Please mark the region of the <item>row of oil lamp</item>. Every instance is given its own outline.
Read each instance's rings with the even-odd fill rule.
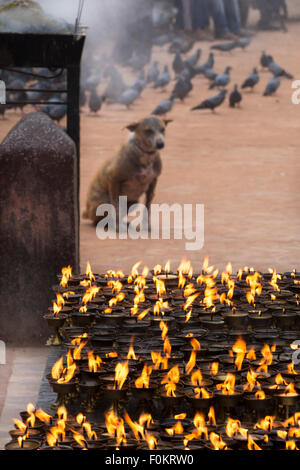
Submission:
[[[299,401],[300,382],[298,378],[300,370],[291,359],[293,351],[289,346],[265,345],[260,348],[259,344],[248,346],[242,338],[238,338],[226,353],[226,344],[211,345],[194,337],[188,337],[183,346],[177,344],[174,352],[168,334],[168,327],[162,319],[160,323],[161,337],[147,350],[142,344],[134,347],[132,337],[127,354],[124,345],[120,348],[107,348],[94,349],[89,341],[88,332],[72,339],[66,344],[68,351],[65,358],[61,356],[53,366],[51,372],[47,377],[52,388],[57,395],[57,401],[52,405],[54,409],[62,405],[67,405],[79,398],[82,409],[92,413],[105,398],[118,414],[132,395],[143,410],[154,412],[156,399],[164,406],[159,412],[167,417],[175,411],[185,401],[191,410],[206,410],[212,405],[216,407],[218,416],[222,421],[232,410],[243,415],[247,412],[249,421],[253,420],[269,409],[271,413],[287,417],[291,409],[297,409]],[[243,407],[237,412],[238,406]]]
[[[56,293],[56,299],[45,318],[50,326],[55,329],[51,344],[61,344],[60,328],[64,325],[89,327],[93,323],[103,324],[111,320],[120,321],[125,318],[140,321],[154,325],[162,317],[171,317],[166,320],[170,323],[175,317],[178,323],[200,326],[210,329],[219,329],[225,327],[231,330],[250,330],[274,328],[292,330],[300,325],[300,309],[299,305],[300,277],[295,271],[279,275],[273,268],[268,273],[262,274],[246,267],[233,276],[230,262],[222,273],[210,266],[206,257],[200,275],[194,275],[190,262],[184,260],[180,264],[175,275],[171,273],[169,263],[163,268],[158,264],[151,271],[145,266],[139,274],[140,262],[134,265],[130,275],[126,276],[120,271],[109,271],[103,276],[93,274],[88,262],[85,275],[73,275],[71,267],[63,268],[59,285],[53,286]]]
[[[228,417],[223,424],[218,424],[215,417],[214,408],[210,407],[207,413],[197,411],[190,419],[185,413],[179,413],[168,419],[154,419],[150,413],[142,413],[134,420],[125,409],[121,417],[109,408],[102,423],[91,423],[83,413],[78,413],[75,417],[69,416],[65,407],[59,407],[53,416],[40,409],[36,409],[32,404],[28,404],[27,410],[20,413],[21,419],[14,419],[14,429],[10,430],[11,441],[5,445],[6,450],[46,450],[50,451],[63,450],[164,450],[175,449],[188,451],[195,450],[300,450],[300,413],[295,413],[283,421],[277,421],[273,415],[264,416],[255,423],[250,425],[237,419]]]
[[[183,260],[174,274],[168,262],[164,268],[157,264],[151,271],[137,262],[127,277],[120,271],[109,271],[103,275],[93,274],[89,262],[84,275],[73,275],[71,267],[63,268],[57,285],[53,287],[56,297],[45,318],[54,331],[50,345],[65,345],[65,353],[57,360],[47,378],[58,399],[50,407],[56,411],[76,405],[80,411],[92,416],[103,401],[108,403],[106,415],[112,415],[118,424],[114,433],[109,432],[96,444],[102,448],[127,446],[153,448],[175,447],[183,449],[194,448],[228,449],[243,448],[298,448],[298,415],[300,387],[300,369],[292,360],[298,349],[294,330],[299,323],[299,305],[300,277],[296,271],[280,274],[273,269],[263,274],[246,267],[233,274],[231,263],[221,274],[204,258],[201,275],[194,274],[190,262]],[[59,448],[72,444],[80,448],[94,448],[82,431],[80,438],[71,431],[67,436],[72,442],[57,439],[52,447]],[[139,420],[140,415],[151,415],[151,426],[146,430]],[[133,421],[129,416],[126,409],[131,397],[136,404]],[[293,428],[286,430],[282,424],[292,415],[294,420]],[[134,442],[123,433],[118,430],[124,426],[135,438]],[[267,411],[269,427],[258,427]],[[26,441],[19,440],[18,447],[26,448]],[[235,426],[234,431],[229,430],[228,424]],[[141,426],[136,432],[133,424]],[[246,417],[247,425],[240,424]]]

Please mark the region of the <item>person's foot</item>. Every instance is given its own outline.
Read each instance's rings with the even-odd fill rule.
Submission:
[[[195,35],[194,36],[197,41],[213,41],[214,39],[213,35],[209,30],[201,29],[200,28],[195,31]]]
[[[231,40],[237,40],[238,38],[238,36],[228,31],[226,31],[222,33],[216,35],[216,39]]]
[[[239,34],[237,35],[240,37],[250,37],[254,36],[254,33],[253,32],[246,29],[241,29]]]
[[[194,39],[194,31],[190,30],[186,30],[185,29],[184,34],[185,39],[189,41],[189,40]]]

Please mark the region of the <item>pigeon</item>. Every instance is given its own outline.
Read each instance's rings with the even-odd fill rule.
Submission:
[[[149,58],[148,55],[144,54],[135,54],[137,55],[133,55],[127,62],[126,65],[127,65],[132,68],[132,70],[136,71],[137,72],[141,71],[148,63],[149,62]]]
[[[51,86],[48,82],[43,80],[32,85],[28,91],[26,93],[28,102],[37,102],[45,100],[47,100],[50,98],[50,94],[46,90],[51,90]],[[39,92],[38,90],[45,90],[43,91]],[[31,90],[36,90],[34,91],[29,91]]]
[[[236,43],[236,47],[240,47],[241,48],[244,50],[246,47],[250,45],[251,41],[251,37],[249,35],[248,37],[244,37],[237,40]]]
[[[146,83],[151,83],[155,82],[159,74],[158,62],[156,61],[155,61],[152,67],[149,69],[146,80],[148,82]]]
[[[291,74],[287,73],[282,67],[277,64],[273,61],[273,60],[269,62],[268,67],[269,71],[270,71],[273,73],[274,77],[285,77],[291,80],[294,78]]]
[[[95,73],[89,76],[84,82],[84,88],[89,91],[93,91],[91,90],[97,88],[100,83],[100,78],[101,80],[100,74],[99,72],[95,72]]]
[[[212,83],[209,88],[212,89],[216,87],[223,87],[227,86],[230,81],[230,72],[232,68],[229,65],[225,70],[223,74],[218,75]]]
[[[274,77],[269,80],[269,81],[264,92],[263,96],[270,96],[274,94],[278,89],[280,86],[281,82],[279,77]]]
[[[191,109],[192,111],[197,110],[205,109],[209,109],[213,112],[215,112],[215,108],[221,105],[224,101],[227,93],[226,89],[221,90],[218,94],[211,97],[205,100],[199,105]]]
[[[89,108],[92,113],[96,113],[101,109],[102,103],[106,100],[106,96],[105,95],[101,96],[98,95],[96,89],[92,89],[91,94],[90,92],[89,103],[88,101]]]
[[[206,69],[212,69],[214,65],[214,53],[212,52],[210,52],[207,62],[195,68],[196,74],[201,75],[199,74],[204,74]]]
[[[153,45],[162,46],[163,46],[171,42],[173,38],[173,35],[171,31],[164,34],[160,34],[162,35],[153,38]]]
[[[172,110],[174,97],[172,94],[169,99],[165,99],[160,102],[151,114],[154,115],[164,115],[170,111]]]
[[[9,107],[10,109],[14,109],[15,110],[19,108],[23,113],[24,104],[17,104],[15,103],[20,103],[26,101],[27,101],[27,95],[25,90],[24,92],[24,86],[26,89],[26,82],[22,79],[16,78],[18,79],[14,79],[8,83],[7,87],[13,89],[18,90],[20,91],[10,91],[9,95],[10,101],[12,101],[11,105]]]
[[[171,96],[175,99],[177,98],[183,101],[193,88],[193,86],[189,77],[185,78],[180,77],[177,81],[172,91]]]
[[[123,78],[120,72],[113,66],[109,66],[104,72],[104,77],[109,76],[110,78],[109,82],[106,87],[103,94],[105,95],[108,100],[109,101],[113,101],[119,97],[127,88],[127,85],[124,83]]]
[[[204,73],[205,77],[211,81],[214,81],[218,75],[218,74],[214,69],[210,68],[206,69]]]
[[[269,63],[273,61],[273,59],[271,55],[267,55],[263,50],[260,60],[260,63],[263,68],[268,68]]]
[[[236,84],[235,83],[234,89],[231,93],[229,97],[229,101],[230,107],[234,108],[236,104],[237,105],[240,106],[240,102],[242,101],[242,94],[240,93],[238,89],[238,85]]]
[[[142,92],[146,86],[145,75],[144,71],[142,71],[138,79],[133,82],[128,88],[138,89],[137,90],[137,91]]]
[[[54,105],[50,110],[49,116],[52,117],[50,118],[58,123],[59,123],[62,118],[66,115],[67,111],[67,106],[65,105]]]
[[[186,54],[190,51],[191,51],[194,46],[195,42],[196,42],[195,39],[191,39],[189,40],[187,39],[183,44],[180,50],[181,53]]]
[[[185,66],[185,68],[181,73],[178,78],[188,79],[190,80],[196,76],[197,74],[197,72],[195,68],[193,67],[188,63],[186,63]]]
[[[250,88],[252,91],[259,81],[259,77],[258,73],[257,68],[254,68],[252,73],[246,78],[241,87],[242,89],[249,88]]]
[[[0,104],[0,116],[2,116],[2,120],[3,120],[7,119],[5,117],[6,105]]]
[[[195,43],[195,39],[187,39],[183,35],[176,37],[172,42],[169,48],[169,53],[176,53],[176,51],[178,51],[184,54],[190,51],[193,47]]]
[[[180,51],[176,51],[175,57],[172,64],[172,67],[176,75],[178,75],[185,69],[185,65],[181,57]]]
[[[122,104],[126,106],[129,110],[130,107],[136,99],[140,96],[140,92],[137,90],[132,88],[128,88],[130,89],[125,90],[118,98],[110,102],[117,104]]]
[[[211,46],[211,49],[218,50],[224,52],[229,52],[238,47],[236,41],[230,41],[232,42],[227,42],[214,45]]]
[[[195,54],[187,58],[184,62],[185,65],[187,65],[187,64],[193,67],[195,67],[197,64],[200,58],[202,50],[199,48],[198,48]]]
[[[85,88],[80,87],[80,91],[79,98],[80,107],[84,107],[86,103],[87,99],[85,90],[83,89]]]
[[[164,67],[164,71],[161,73],[160,73],[155,82],[153,88],[164,88],[170,83],[171,79],[171,77],[169,73],[168,65],[165,65]]]
[[[52,120],[57,122],[58,124],[62,118],[66,115],[67,111],[67,106],[64,104],[58,105],[50,104],[54,101],[58,101],[59,97],[51,97],[53,98],[49,99],[47,103],[40,108],[40,111],[48,115]]]
[[[25,105],[26,104],[21,104],[24,103],[26,100],[27,96],[25,91],[23,90],[24,91],[20,91],[12,93],[12,99],[14,103],[11,104],[11,109],[17,109],[19,108],[23,114],[23,109]],[[17,103],[19,104],[14,104]]]

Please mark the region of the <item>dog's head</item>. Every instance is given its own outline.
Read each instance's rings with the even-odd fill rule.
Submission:
[[[151,117],[147,117],[138,122],[132,123],[125,127],[133,133],[137,143],[141,148],[148,152],[154,152],[161,149],[165,147],[165,131],[167,124],[173,121],[152,116]]]

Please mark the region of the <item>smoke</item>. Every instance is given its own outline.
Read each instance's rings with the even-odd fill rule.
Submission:
[[[77,14],[78,6],[78,0],[62,0],[64,1],[58,0],[36,0],[48,15],[49,14],[55,17],[64,19],[66,21],[71,24],[75,24]]]
[[[102,0],[85,0],[84,3],[80,20],[80,25],[87,27],[88,35],[101,37],[101,38],[114,35],[123,22],[124,25],[124,15],[122,21],[122,10],[124,10],[124,4],[126,4],[126,10],[131,0]],[[51,0],[37,0],[46,13],[63,19],[69,23],[75,25],[79,6],[79,0]]]

